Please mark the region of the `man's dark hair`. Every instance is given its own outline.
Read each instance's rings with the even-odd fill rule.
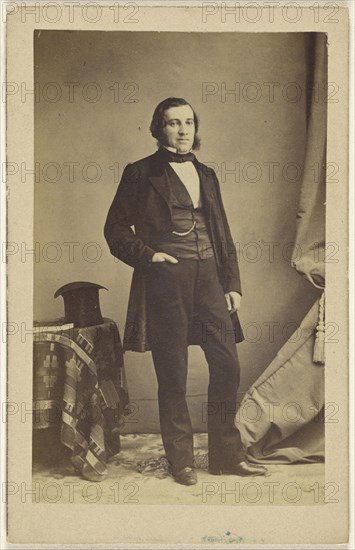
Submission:
[[[180,106],[187,105],[192,109],[194,117],[195,133],[192,149],[199,149],[200,145],[200,140],[198,135],[198,131],[199,121],[196,113],[190,104],[183,98],[169,97],[157,105],[153,114],[152,120],[150,126],[150,130],[153,137],[160,143],[162,142],[162,130],[166,124],[164,117],[165,112],[172,107],[176,107]]]

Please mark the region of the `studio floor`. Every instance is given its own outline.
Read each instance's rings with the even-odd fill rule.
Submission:
[[[89,504],[94,503],[127,505],[144,504],[225,505],[259,506],[264,505],[322,505],[324,501],[324,464],[269,464],[267,477],[212,476],[208,473],[206,461],[207,451],[207,434],[195,434],[194,442],[198,484],[188,487],[177,484],[164,467],[164,451],[159,434],[132,434],[121,436],[121,452],[110,459],[108,465],[108,477],[99,483],[93,483],[77,476],[70,462],[68,453],[62,453],[59,459],[51,462],[34,459],[33,466],[33,502],[45,502]]]

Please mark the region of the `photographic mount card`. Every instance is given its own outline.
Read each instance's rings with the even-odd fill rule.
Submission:
[[[166,3],[162,5],[131,2],[70,4],[55,1],[48,4],[4,3],[7,35],[7,256],[8,266],[7,373],[8,463],[7,496],[9,541],[14,543],[79,544],[235,544],[334,544],[348,541],[348,287],[347,276],[348,216],[348,8],[339,3],[306,5],[299,3]],[[208,198],[203,174],[216,174],[240,267],[242,298],[238,313],[245,340],[237,345],[241,374],[235,418],[252,463],[267,465],[268,477],[214,476],[208,472],[208,421],[213,409],[207,399],[208,370],[201,346],[190,346],[187,400],[194,431],[197,484],[188,487],[175,482],[168,469],[160,434],[156,381],[151,353],[133,351],[141,342],[140,326],[133,318],[131,341],[126,341],[132,269],[111,254],[103,233],[107,213],[127,165],[156,154],[157,145],[149,130],[156,105],[168,97],[183,98],[198,116],[199,149],[194,149],[202,196]],[[71,303],[53,296],[61,286],[77,282],[94,282],[102,288],[93,290],[79,315],[89,315],[101,308],[102,321],[72,324]],[[155,172],[140,223],[152,210],[152,193],[162,201]],[[201,338],[212,339],[214,332],[205,322]],[[227,408],[213,413],[230,419],[234,412]],[[82,401],[91,388],[90,401]]]

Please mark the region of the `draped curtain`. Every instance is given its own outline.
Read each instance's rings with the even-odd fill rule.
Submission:
[[[327,38],[325,34],[315,33],[310,36],[307,52],[308,85],[307,110],[307,140],[296,225],[295,243],[291,261],[291,265],[314,286],[320,289],[320,296],[302,322],[298,333],[302,336],[296,339],[291,336],[264,372],[246,393],[236,417],[236,424],[239,429],[250,460],[257,462],[291,463],[324,461],[324,305],[325,269],[325,208],[326,184],[327,75]]]

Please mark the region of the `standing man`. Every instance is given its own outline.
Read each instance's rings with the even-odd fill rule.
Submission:
[[[159,412],[162,440],[175,482],[191,486],[198,481],[193,466],[193,433],[186,401],[186,387],[189,344],[198,344],[203,348],[209,369],[208,404],[208,442],[209,472],[213,474],[232,474],[244,476],[265,475],[265,468],[247,463],[239,432],[234,425],[240,372],[235,343],[243,339],[237,315],[241,298],[241,289],[237,257],[223,205],[218,181],[214,171],[199,162],[191,151],[199,146],[197,115],[188,102],[181,98],[167,98],[156,107],[150,128],[159,145],[157,152],[126,167],[105,224],[105,236],[112,254],[134,268],[124,341],[126,349],[141,351],[151,349],[158,383]]]

